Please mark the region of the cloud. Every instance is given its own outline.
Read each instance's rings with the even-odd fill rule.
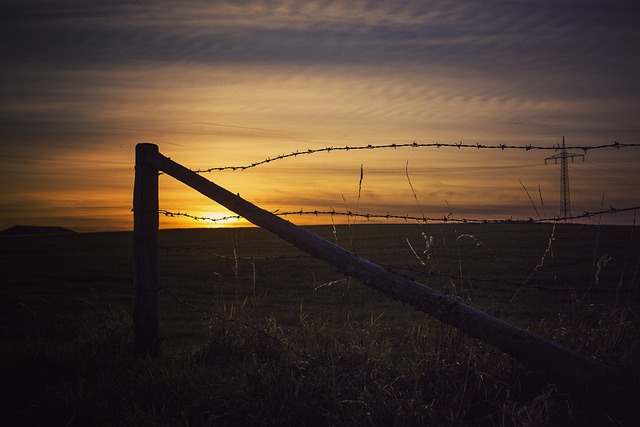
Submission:
[[[401,2],[374,1],[338,2],[283,1],[267,2],[123,2],[43,2],[35,3],[11,2],[3,6],[2,35],[4,56],[14,63],[35,63],[45,66],[149,63],[158,66],[180,63],[215,65],[230,63],[251,65],[268,63],[301,67],[308,65],[372,67],[410,69],[427,76],[441,71],[502,82],[548,96],[565,93],[604,96],[613,92],[619,97],[640,90],[636,76],[640,66],[637,54],[640,32],[631,18],[632,6],[617,2],[560,3],[556,2]]]
[[[3,35],[14,35],[7,44],[12,53],[25,57],[35,54],[49,59],[105,61],[141,60],[205,62],[227,60],[362,62],[396,61],[400,63],[453,61],[478,67],[491,67],[517,63],[523,66],[555,54],[558,62],[563,62],[562,54],[599,56],[627,52],[636,47],[628,36],[638,32],[626,9],[613,2],[604,6],[595,2],[583,2],[569,6],[555,2],[404,2],[400,3],[383,1],[327,2],[276,1],[272,2],[116,2],[13,3],[3,6]]]
[[[639,141],[637,117],[640,95],[640,29],[635,21],[637,5],[627,2],[488,1],[484,2],[442,1],[229,1],[7,1],[0,4],[0,53],[4,59],[0,75],[0,145],[3,183],[20,182],[26,195],[44,178],[46,190],[59,195],[73,186],[73,200],[93,200],[85,194],[94,186],[111,190],[120,199],[129,198],[132,171],[121,167],[131,162],[134,144],[140,140],[156,142],[191,168],[244,164],[296,150],[367,143],[458,141],[547,145],[558,143],[563,135],[579,144]],[[369,188],[393,199],[394,190],[374,181],[376,170],[400,174],[393,181],[406,190],[402,169],[410,157],[417,185],[442,187],[424,196],[433,199],[476,201],[473,194],[480,174],[494,193],[497,180],[518,180],[508,172],[519,172],[528,185],[556,181],[555,172],[497,169],[489,173],[479,165],[492,165],[495,157],[508,164],[523,165],[504,153],[458,153],[446,161],[432,151],[408,152],[385,152],[381,161],[365,153],[298,159],[321,203],[340,204],[340,193],[354,192],[349,168],[365,163]],[[257,174],[259,184],[291,185],[284,198],[291,200],[306,190],[292,185],[301,180],[285,170],[280,182],[270,179],[271,173]],[[277,202],[264,192],[251,190],[250,179],[237,175],[215,177],[247,194]],[[632,181],[637,177],[633,162],[621,166],[622,178]],[[313,175],[329,167],[338,184]],[[106,165],[98,170],[82,162],[92,157]],[[629,149],[624,158],[638,161],[638,153]],[[594,183],[600,170],[583,176]],[[15,170],[21,161],[25,171]],[[636,193],[627,191],[626,201]]]

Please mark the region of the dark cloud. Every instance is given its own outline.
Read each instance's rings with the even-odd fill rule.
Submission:
[[[558,64],[617,58],[624,54],[632,54],[638,46],[638,29],[633,19],[635,6],[628,2],[513,2],[503,1],[473,2],[404,2],[391,5],[387,1],[357,2],[330,2],[313,7],[306,2],[179,2],[10,2],[2,7],[2,48],[9,57],[23,60],[74,61],[185,61],[204,62],[225,60],[322,61],[397,61],[401,63],[453,61],[482,68],[509,65],[532,65],[539,61],[553,61]]]
[[[286,0],[260,1],[40,1],[6,0],[0,4],[0,98],[0,151],[14,171],[23,158],[27,168],[33,147],[59,159],[73,158],[74,149],[88,154],[94,146],[126,163],[137,138],[164,140],[176,149],[224,146],[228,161],[238,163],[307,147],[296,144],[337,145],[356,140],[362,143],[419,140],[514,142],[556,144],[564,134],[577,143],[639,142],[640,132],[636,119],[640,108],[640,27],[636,22],[639,6],[629,1],[422,1],[320,1]],[[631,182],[638,169],[625,164]],[[257,142],[240,150],[236,148],[250,139]],[[2,182],[10,182],[9,171],[3,170]],[[456,169],[457,162],[442,167]],[[37,164],[38,175],[46,166]],[[461,168],[469,177],[473,170]],[[638,158],[636,151],[626,157]]]
[[[442,1],[307,2],[282,0],[257,2],[132,2],[128,1],[92,2],[5,2],[0,10],[0,51],[8,67],[34,66],[43,68],[124,66],[132,64],[223,63],[314,65],[344,65],[409,68],[426,75],[439,73],[444,67],[461,78],[485,76],[518,89],[529,97],[618,98],[633,102],[640,93],[640,83],[636,77],[640,72],[640,30],[634,20],[638,7],[632,2],[489,1],[485,2]]]

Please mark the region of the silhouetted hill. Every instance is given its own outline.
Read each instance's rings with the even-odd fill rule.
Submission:
[[[41,235],[64,234],[76,234],[77,232],[63,227],[51,226],[34,226],[16,225],[0,232],[1,235],[10,235],[14,236],[19,235]]]

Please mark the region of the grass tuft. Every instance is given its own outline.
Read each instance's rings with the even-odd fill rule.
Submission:
[[[220,238],[230,255],[220,259],[177,252],[163,253],[163,292],[160,296],[161,328],[164,338],[161,358],[137,360],[131,353],[130,270],[107,282],[97,272],[83,272],[86,259],[65,269],[64,256],[56,262],[43,256],[42,264],[56,265],[55,275],[39,275],[36,264],[20,282],[7,275],[1,314],[17,327],[2,329],[0,379],[11,392],[3,401],[3,421],[8,425],[92,425],[153,426],[232,425],[301,426],[305,425],[390,426],[439,425],[517,426],[620,425],[620,414],[604,408],[554,380],[536,366],[526,365],[485,344],[374,293],[357,282],[348,284],[335,272],[309,259],[277,260],[245,259],[247,249],[288,253],[256,230],[245,230],[232,242],[226,230]],[[425,241],[425,252],[417,251],[429,265],[421,275],[433,287],[573,349],[626,369],[637,386],[640,361],[640,322],[631,273],[620,287],[620,267],[633,271],[638,255],[626,229],[610,244],[603,229],[598,237],[598,255],[624,260],[628,250],[628,263],[610,262],[600,270],[598,286],[591,286],[591,251],[583,251],[585,262],[580,261],[575,234],[560,226],[550,234],[544,227],[501,228],[501,236],[480,227],[415,226],[402,229],[367,228],[367,242],[353,241],[359,253],[380,257],[395,265],[415,266],[416,258],[407,252],[405,236],[412,234]],[[167,233],[175,244],[204,246],[201,232]],[[549,289],[522,287],[518,300],[508,301],[523,280],[540,281]],[[112,255],[114,275],[131,264],[116,258],[119,252],[100,248]],[[390,251],[371,248],[376,239],[396,242]],[[555,257],[546,257],[530,278],[531,269],[552,244]],[[579,270],[564,274],[566,266],[587,265],[586,272],[576,280]],[[504,239],[510,232],[519,238],[514,246],[505,246]],[[464,262],[464,289],[455,275]],[[87,278],[80,287],[74,280],[80,273]],[[74,256],[91,256],[89,248]],[[579,290],[564,291],[570,284]],[[323,231],[331,237],[332,226]],[[521,244],[524,234],[530,245]]]

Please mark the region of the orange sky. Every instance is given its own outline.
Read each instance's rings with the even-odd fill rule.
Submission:
[[[479,11],[464,2],[407,2],[402,9],[381,1],[344,3],[249,2],[240,8],[233,2],[218,2],[211,9],[198,2],[184,2],[179,9],[160,1],[153,7],[114,1],[108,13],[99,2],[45,2],[29,9],[30,2],[8,2],[1,6],[4,66],[0,73],[0,197],[0,230],[16,224],[65,226],[79,231],[130,230],[135,143],[154,142],[163,154],[193,169],[248,164],[292,152],[334,146],[423,142],[554,146],[566,136],[568,146],[639,142],[638,30],[623,6],[584,2],[579,11],[551,2],[486,3]],[[560,165],[543,165],[548,151],[408,148],[322,153],[278,161],[243,171],[213,172],[206,177],[268,210],[347,210],[380,214],[443,216],[451,211],[456,218],[495,219],[537,217],[520,180],[531,194],[542,217],[558,215]],[[638,189],[640,148],[589,150],[585,161],[569,165],[573,214],[640,205]],[[201,216],[227,215],[224,210],[166,176],[161,176],[161,208]],[[162,228],[211,225],[184,219],[162,218]],[[631,224],[634,212],[587,220]],[[295,223],[332,220],[310,217],[288,217]],[[406,163],[420,208],[410,188],[405,171]],[[365,174],[359,201],[358,192],[361,164]]]

